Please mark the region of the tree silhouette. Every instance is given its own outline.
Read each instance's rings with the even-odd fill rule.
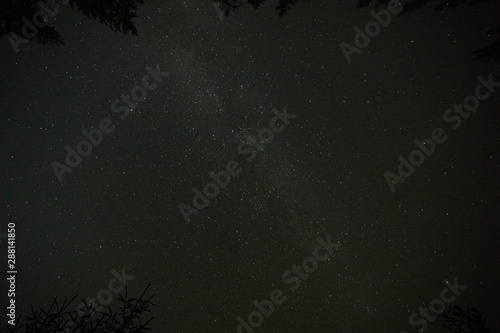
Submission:
[[[227,17],[230,13],[241,5],[242,0],[212,0],[213,2],[218,3],[220,7],[224,12]],[[276,8],[280,17],[286,15],[290,9],[290,7],[294,5],[299,2],[308,1],[311,0],[278,0],[278,4]],[[260,7],[266,0],[247,0],[247,3],[256,9]]]
[[[0,0],[0,37],[7,35],[16,53],[19,52],[19,45],[24,44],[33,39],[42,44],[65,45],[63,38],[50,21],[50,17],[55,17],[58,13],[61,6],[68,6],[79,11],[90,19],[97,20],[116,32],[126,34],[130,33],[137,36],[138,32],[132,20],[137,16],[137,3],[143,4],[145,0]],[[447,8],[455,8],[460,5],[473,5],[496,0],[400,0],[404,5],[403,11],[398,15],[404,15],[412,12],[434,2],[436,11],[441,11]],[[475,51],[475,60],[485,62],[493,61],[500,63],[500,25],[488,31],[488,36],[498,36],[490,45]],[[227,16],[239,7],[243,0],[211,0],[218,4]],[[281,18],[297,3],[311,0],[277,0],[276,10]],[[391,0],[358,0],[358,8],[368,7],[372,5],[379,6],[387,3]],[[266,0],[247,0],[247,3],[256,9],[260,7]]]
[[[437,315],[443,320],[442,327],[452,332],[459,333],[491,333],[491,329],[487,325],[487,320],[478,309],[473,307],[469,308],[465,308],[465,312],[459,305],[449,304],[448,309],[443,310],[443,312]],[[433,308],[432,304],[428,301],[420,297],[421,300],[428,304],[430,308]]]
[[[476,5],[482,3],[496,1],[494,0],[399,0],[400,3],[404,5],[403,10],[397,16],[405,15],[431,4],[435,4],[435,11],[442,11],[446,8],[455,8],[460,5]],[[497,27],[488,31],[489,36],[499,35],[489,46],[474,51],[475,55],[474,61],[488,62],[491,61],[500,62],[500,23]],[[211,0],[217,3],[227,17],[233,11],[240,7],[242,0]],[[278,16],[282,17],[287,14],[291,7],[298,3],[311,0],[278,0],[278,4],[275,8],[278,12]],[[387,4],[390,0],[358,0],[357,8],[368,7],[374,5],[375,7]],[[267,0],[247,0],[247,3],[257,9]]]
[[[81,316],[75,311],[67,310],[76,298],[76,296],[68,302],[66,299],[60,306],[56,297],[47,310],[35,311],[31,305],[31,316],[26,316],[26,320],[25,324],[21,324],[21,317],[19,317],[14,327],[8,326],[6,333],[113,333],[139,333],[150,332],[151,330],[148,326],[154,318],[150,318],[144,322],[140,319],[145,313],[150,312],[149,307],[154,304],[150,301],[154,296],[154,294],[146,298],[146,292],[150,286],[150,282],[141,295],[137,298],[129,298],[126,286],[124,293],[120,294],[117,299],[121,304],[118,310],[114,311],[108,306],[108,310],[100,311],[83,301],[86,307],[84,310],[85,315]],[[0,328],[0,333],[4,332]]]
[[[485,317],[484,320],[482,314],[477,308],[467,308],[465,312],[462,308],[457,305],[453,306],[453,313],[450,313],[452,308],[451,305],[446,313],[441,314],[441,316],[444,320],[443,327],[453,332],[460,333],[489,333],[492,331],[487,326],[487,320]]]
[[[33,39],[42,44],[65,45],[63,38],[54,26],[50,23],[51,18],[56,17],[63,6],[68,6],[79,11],[90,19],[97,20],[106,25],[114,31],[126,34],[130,33],[137,36],[137,29],[131,20],[137,16],[137,3],[143,4],[143,0],[32,0],[0,0],[0,37],[7,35],[15,50],[17,45],[21,44]]]
[[[488,35],[491,36],[498,35],[497,39],[491,44],[487,47],[481,48],[475,51],[476,56],[475,60],[484,62],[488,62],[493,59],[496,63],[500,63],[500,23],[497,27],[488,31]]]

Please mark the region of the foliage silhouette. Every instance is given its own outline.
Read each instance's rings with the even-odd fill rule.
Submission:
[[[448,312],[441,314],[441,317],[446,321],[441,325],[445,328],[453,332],[462,333],[489,333],[492,331],[486,326],[487,319],[482,317],[482,313],[478,309],[474,308],[468,308],[467,313],[462,310],[459,306],[455,305],[453,308],[453,313],[450,314],[452,307],[449,307]]]
[[[150,311],[149,307],[154,304],[150,301],[155,295],[146,298],[146,293],[151,283],[149,283],[141,295],[137,298],[129,298],[127,288],[125,287],[124,295],[120,294],[116,300],[121,304],[115,313],[109,306],[107,312],[97,310],[82,300],[86,307],[83,311],[87,314],[79,318],[78,311],[69,311],[68,309],[76,298],[76,296],[69,301],[65,300],[60,306],[56,298],[54,299],[48,310],[35,311],[31,305],[31,316],[26,316],[26,320],[25,324],[21,324],[21,316],[14,327],[8,326],[6,333],[113,333],[141,333],[150,332],[151,330],[148,326],[153,319],[152,317],[144,322],[141,321],[141,316]]]
[[[497,27],[488,31],[488,35],[491,36],[498,35],[497,39],[493,43],[486,47],[479,49],[475,51],[476,56],[475,61],[488,62],[493,59],[497,64],[500,63],[500,23]]]
[[[68,5],[61,5],[55,0],[0,0],[0,36],[15,34],[23,39],[23,28],[26,24],[26,20],[32,23],[34,15],[38,12],[43,11],[43,7],[55,8],[63,6],[68,6],[79,11],[90,19],[96,20],[108,26],[112,31],[126,34],[130,33],[137,36],[138,32],[132,20],[137,16],[137,3],[144,4],[144,0],[64,0]],[[473,5],[495,0],[400,0],[404,5],[404,10],[398,15],[404,15],[410,13],[431,3],[435,3],[435,10],[440,11],[447,7],[454,8],[461,4],[466,5]],[[474,60],[484,62],[494,61],[500,63],[500,25],[488,32],[489,36],[499,35],[490,45],[476,50]],[[42,44],[65,45],[63,38],[49,20],[43,27],[36,27],[37,31],[33,39]],[[280,17],[286,15],[291,8],[298,3],[311,0],[279,0],[276,9]],[[240,3],[245,0],[211,0],[219,3],[226,16],[229,16],[230,12],[238,8]],[[372,5],[379,6],[387,3],[391,0],[358,0],[358,8],[368,7]],[[247,3],[256,9],[260,7],[266,0],[247,0]]]
[[[493,2],[496,0],[398,0],[404,5],[403,10],[398,16],[406,15],[434,2],[436,11],[442,11],[446,8],[455,8],[460,5],[475,5],[487,2]],[[495,28],[488,31],[489,36],[499,35],[496,40],[492,42],[489,46],[474,51],[475,55],[474,61],[488,62],[493,61],[500,63],[500,25]],[[311,0],[278,0],[278,4],[275,8],[278,12],[278,16],[282,17],[287,14],[291,7],[300,2],[309,1]],[[238,4],[243,0],[211,0],[219,4],[227,17],[230,13],[240,7]],[[390,0],[358,0],[358,8],[368,7],[374,5],[375,7],[387,4]],[[247,3],[251,5],[256,9],[262,5],[266,0],[247,0]]]
[[[125,34],[131,33],[137,36],[137,29],[131,20],[137,16],[137,3],[143,4],[143,0],[66,0],[68,4],[62,5],[54,0],[0,0],[0,36],[15,34],[23,38],[31,39],[23,34],[23,28],[26,24],[26,20],[32,24],[34,15],[38,12],[46,13],[44,8],[49,8],[54,15],[46,15],[47,17],[56,16],[63,6],[68,6],[79,11],[90,19],[97,20],[106,25],[115,32],[119,32]],[[65,45],[63,38],[57,30],[51,23],[49,18],[45,25],[41,27],[35,26],[37,33],[32,38],[42,44]]]
[[[448,309],[444,309],[442,313],[437,315],[444,321],[441,325],[444,328],[452,332],[459,333],[491,333],[491,329],[487,325],[487,320],[478,309],[473,307],[469,308],[465,308],[465,312],[459,305],[449,304]],[[428,304],[430,309],[433,305],[428,301],[421,298],[421,300]],[[433,332],[439,331],[438,329]]]

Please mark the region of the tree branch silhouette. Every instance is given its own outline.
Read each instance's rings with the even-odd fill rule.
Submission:
[[[403,10],[398,16],[402,16],[413,12],[430,4],[435,4],[434,9],[437,11],[442,11],[449,7],[453,9],[461,5],[465,5],[470,6],[488,2],[493,2],[496,0],[399,0],[400,3],[404,5]],[[474,51],[475,55],[474,61],[488,62],[493,61],[500,63],[500,36],[488,46]],[[291,10],[292,6],[297,5],[298,3],[311,0],[278,0],[278,4],[275,8],[279,17],[283,17]],[[357,0],[357,8],[361,8],[373,6],[377,7],[382,5],[386,5],[390,0]],[[234,6],[235,0],[211,0],[221,4],[221,8],[225,8],[225,15],[229,16],[231,11],[238,9],[241,6]],[[267,0],[247,0],[248,4],[257,9]],[[500,35],[499,31],[499,27],[490,30],[489,35],[493,37],[493,32]]]
[[[143,0],[71,0],[65,5],[61,4],[54,0],[0,0],[0,37],[5,35],[14,34],[21,38],[24,38],[29,40],[34,39],[41,44],[49,44],[58,46],[65,45],[63,38],[50,21],[50,16],[56,16],[64,5],[77,10],[90,19],[97,20],[101,23],[107,25],[112,31],[126,34],[130,33],[137,36],[138,32],[132,20],[137,16],[138,3],[143,4]],[[33,37],[26,36],[26,25],[31,25],[36,31]],[[34,20],[39,19],[44,16],[46,17],[44,24],[38,25]],[[54,14],[47,13],[47,9]]]
[[[125,286],[124,295],[120,294],[117,299],[119,305],[118,310],[114,311],[110,307],[104,311],[100,311],[94,308],[86,302],[82,300],[85,307],[82,311],[86,314],[82,316],[75,310],[73,311],[67,310],[76,298],[76,296],[69,301],[65,300],[60,306],[56,297],[47,310],[43,309],[36,311],[31,304],[31,315],[26,316],[25,323],[22,323],[21,316],[19,316],[15,326],[8,326],[5,333],[106,333],[117,332],[124,333],[144,333],[152,331],[148,326],[154,318],[145,319],[141,318],[147,313],[150,313],[150,306],[154,305],[151,300],[155,295],[147,297],[146,293],[151,284],[150,282],[138,298],[129,298],[127,288]],[[4,332],[0,328],[0,333]]]

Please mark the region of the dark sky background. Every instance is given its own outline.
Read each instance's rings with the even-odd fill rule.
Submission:
[[[171,0],[141,4],[135,22],[139,36],[121,35],[69,8],[63,8],[54,21],[67,45],[60,47],[28,43],[15,55],[6,37],[2,38],[0,78],[2,233],[10,220],[17,222],[18,311],[27,314],[31,303],[37,308],[49,305],[52,298],[93,297],[109,283],[114,268],[135,276],[128,289],[137,297],[150,281],[155,297],[153,332],[236,332],[238,315],[245,318],[255,309],[251,302],[265,300],[276,287],[284,291],[287,300],[254,332],[397,332],[413,330],[407,318],[423,304],[419,297],[437,299],[447,278],[469,287],[457,298],[457,305],[478,307],[500,333],[499,238],[499,123],[500,87],[455,131],[442,118],[444,111],[475,92],[477,76],[498,73],[498,64],[473,62],[473,51],[493,41],[484,31],[498,24],[500,5],[496,2],[437,13],[430,7],[393,20],[349,65],[338,46],[342,42],[353,43],[354,26],[362,27],[372,19],[368,8],[357,9],[355,1],[314,1],[296,4],[286,17],[279,18],[271,1],[256,11],[246,4],[221,22],[211,2]],[[80,131],[96,126],[103,117],[110,117],[117,128],[60,183],[50,165],[54,161],[64,162],[66,144],[74,148],[84,138]],[[181,202],[192,205],[193,187],[202,188],[210,179],[208,171],[220,171],[233,158],[241,162],[242,172],[187,225],[177,208]],[[443,128],[449,138],[392,194],[383,176],[384,171],[397,173],[398,155],[406,157],[415,148],[414,139],[425,140],[436,127]],[[294,293],[281,280],[282,273],[312,254],[318,238],[330,236],[341,245]],[[112,101],[142,82],[147,66],[158,66],[170,75],[123,121],[109,108]],[[274,108],[285,108],[296,116],[252,162],[246,163],[237,150],[239,143],[268,125]],[[429,324],[429,332],[440,327],[438,321]],[[0,248],[6,253],[5,239]]]

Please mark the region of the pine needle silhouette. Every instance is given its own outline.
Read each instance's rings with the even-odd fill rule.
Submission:
[[[498,36],[494,42],[488,46],[475,51],[476,56],[474,60],[484,62],[495,61],[497,64],[500,63],[500,23],[497,27],[488,31],[488,35],[492,37],[496,35]]]
[[[409,14],[428,5],[434,4],[435,11],[442,11],[448,8],[455,8],[461,5],[466,5],[470,6],[488,2],[493,2],[496,0],[398,0],[404,6],[401,12],[398,16]],[[475,55],[474,61],[487,62],[493,61],[500,63],[500,36],[488,46],[474,51]],[[291,10],[292,6],[297,5],[298,3],[311,0],[271,0],[279,3],[275,8],[279,17],[283,17]],[[229,16],[231,12],[241,7],[240,5],[235,5],[235,3],[240,3],[245,2],[242,0],[211,0],[216,3],[219,3],[220,8],[223,8],[226,16]],[[357,0],[357,7],[362,8],[374,5],[376,7],[388,4],[390,0]],[[258,9],[266,0],[247,0],[247,3]],[[488,35],[492,36],[499,33],[499,27],[489,30]]]
[[[491,333],[491,329],[487,325],[487,320],[478,309],[473,307],[469,308],[465,308],[465,312],[459,305],[449,304],[448,309],[444,309],[442,313],[437,315],[444,321],[441,325],[446,330],[457,333]],[[431,309],[433,305],[428,301],[420,297],[421,300],[428,304]],[[437,332],[442,331],[442,329],[437,329],[432,332]]]
[[[452,314],[450,314],[452,306],[450,306],[447,313],[444,313],[440,316],[446,321],[441,325],[445,328],[453,332],[460,333],[491,333],[491,329],[486,326],[487,319],[482,317],[482,313],[478,309],[474,308],[470,308],[466,309],[467,312],[463,311],[459,306],[456,305],[452,307],[454,309]]]
[[[33,37],[38,43],[56,45],[65,45],[63,38],[51,23],[49,18],[42,27],[34,25],[34,17],[37,13],[41,13],[47,17],[53,16],[44,9],[49,9],[49,12],[53,12],[55,18],[63,7],[68,6],[79,11],[90,19],[97,20],[101,23],[107,25],[112,31],[126,34],[130,33],[136,35],[138,32],[132,20],[137,16],[137,3],[144,4],[143,0],[71,0],[65,5],[60,4],[55,0],[0,0],[0,37],[14,33],[22,38],[30,39],[23,34],[23,29],[26,25],[26,21],[33,25],[37,31]]]
[[[154,304],[150,301],[155,295],[146,298],[146,293],[149,288],[151,283],[149,283],[141,295],[137,298],[129,298],[127,288],[125,287],[124,295],[120,294],[116,300],[121,304],[115,312],[109,306],[107,310],[99,311],[93,308],[85,302],[84,316],[79,316],[77,310],[69,311],[70,306],[76,298],[76,296],[68,302],[67,299],[60,305],[56,297],[47,310],[42,309],[36,312],[31,305],[31,315],[27,316],[24,324],[21,323],[22,318],[20,316],[14,327],[8,326],[6,333],[116,333],[144,333],[152,331],[148,326],[154,318],[152,317],[146,320],[141,318],[146,314],[151,312],[149,308]],[[4,332],[0,329],[0,333]]]

